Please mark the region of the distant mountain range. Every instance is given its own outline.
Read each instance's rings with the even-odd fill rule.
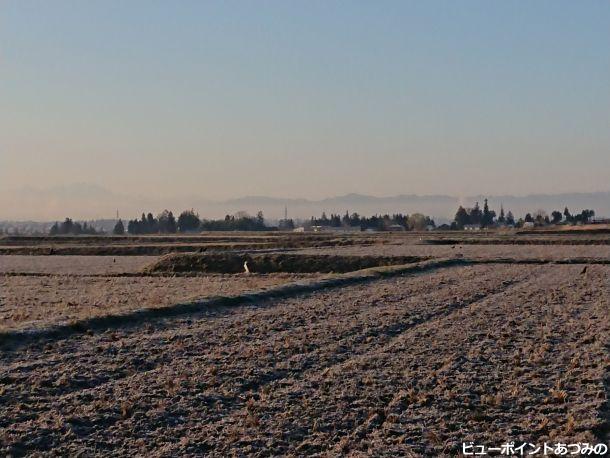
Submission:
[[[471,206],[477,201],[482,205],[485,195],[460,197],[441,195],[426,195],[404,194],[386,197],[379,197],[355,193],[318,200],[282,198],[263,196],[250,196],[220,201],[212,201],[194,196],[179,198],[159,198],[130,196],[114,192],[98,186],[86,184],[74,184],[57,188],[43,189],[28,188],[13,192],[0,194],[0,220],[22,220],[53,221],[69,216],[75,219],[92,219],[113,218],[118,210],[123,219],[133,218],[143,211],[157,213],[166,208],[179,212],[184,209],[194,208],[203,218],[218,218],[241,210],[253,214],[262,209],[267,219],[283,218],[285,206],[291,218],[307,218],[320,215],[324,210],[327,214],[334,213],[357,212],[363,215],[370,215],[374,213],[409,213],[419,212],[433,216],[439,223],[452,219],[458,205]],[[549,212],[555,209],[562,210],[566,206],[573,212],[588,208],[595,210],[598,216],[610,216],[610,191],[589,193],[535,194],[521,196],[503,195],[499,196],[487,195],[491,209],[499,210],[501,204],[506,211],[511,210],[516,217],[541,209]]]

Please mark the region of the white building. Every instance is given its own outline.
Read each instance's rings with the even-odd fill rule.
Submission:
[[[344,233],[350,233],[361,232],[361,228],[357,226],[358,227],[344,226],[337,227],[329,226],[311,226],[312,232],[321,232]]]
[[[464,225],[464,230],[471,231],[478,231],[481,229],[480,225],[472,224],[468,224]]]

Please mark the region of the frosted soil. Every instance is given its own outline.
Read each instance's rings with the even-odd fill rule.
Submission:
[[[196,301],[214,296],[224,296],[263,289],[295,281],[318,277],[314,274],[223,275],[217,274],[197,277],[99,277],[60,275],[48,276],[0,276],[0,331],[39,327],[52,324],[73,323],[79,320],[113,314],[119,314],[143,308],[155,308],[179,303]]]
[[[309,254],[315,254],[350,255],[400,256],[443,257],[462,256],[469,259],[484,260],[503,258],[518,260],[530,259],[551,260],[560,260],[577,258],[610,259],[610,245],[476,245],[431,245],[405,240],[403,244],[398,242],[373,246],[353,246],[326,248],[324,250],[313,248],[299,250],[298,253]]]
[[[0,274],[5,273],[61,274],[85,275],[102,275],[138,272],[145,266],[158,258],[154,256],[52,256],[0,255]]]
[[[401,276],[238,307],[214,307],[204,312],[51,340],[36,341],[0,350],[0,454],[176,456],[269,456],[276,455],[365,456],[455,456],[464,440],[496,446],[505,441],[598,441],[607,420],[602,404],[608,395],[604,382],[610,367],[607,345],[610,327],[610,266],[590,265],[583,274],[581,265],[476,265]]]

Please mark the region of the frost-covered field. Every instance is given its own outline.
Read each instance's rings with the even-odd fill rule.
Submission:
[[[415,256],[450,257],[458,255],[466,258],[479,260],[505,258],[519,260],[535,259],[546,260],[561,260],[575,258],[593,258],[610,260],[610,245],[516,245],[512,244],[492,245],[468,245],[464,244],[442,245],[420,244],[396,241],[391,244],[384,244],[373,246],[350,246],[319,249],[315,248],[303,249],[298,252],[305,254],[313,254],[324,252],[329,254],[391,256]]]
[[[4,333],[0,340],[0,454],[177,456],[312,455],[434,456],[459,454],[463,441],[497,447],[508,440],[537,444],[561,442],[607,442],[610,317],[610,270],[608,246],[422,245],[416,242],[372,247],[343,247],[309,250],[318,253],[437,256],[464,259],[513,258],[515,263],[468,264],[434,267],[421,272],[366,279],[310,292],[200,309],[176,315],[149,317],[122,326],[120,321],[64,333],[17,338],[10,332],[87,317],[171,304],[216,295],[238,294],[302,280],[315,281],[320,275],[271,274],[267,275],[222,274],[187,277],[133,275],[154,258],[73,258],[57,256],[11,260],[13,271],[48,273],[63,269],[62,275],[28,276],[0,275],[0,318]],[[578,264],[519,264],[518,259],[551,259],[590,258]]]
[[[146,256],[119,256],[115,257],[107,256],[39,256],[17,255],[0,255],[0,274],[8,273],[61,274],[70,274],[79,275],[84,274],[91,275],[114,274],[135,272],[156,259],[156,257]]]
[[[225,275],[220,274],[201,277],[159,277],[131,276],[127,277],[58,275],[46,276],[0,276],[0,330],[22,329],[61,323],[73,323],[79,320],[113,314],[118,314],[144,308],[156,308],[178,303],[195,301],[219,295],[233,295],[248,291],[263,289],[293,281],[318,276],[313,274]]]

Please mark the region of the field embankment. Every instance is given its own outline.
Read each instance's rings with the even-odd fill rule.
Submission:
[[[121,237],[83,236],[33,237],[8,237],[0,238],[0,255],[64,256],[156,256],[179,252],[252,251],[297,249],[309,247],[326,247],[358,245],[363,246],[386,243],[385,239],[378,237],[337,237],[312,235],[300,236],[260,236],[251,236],[217,237],[209,236],[191,237],[181,236]]]
[[[264,274],[278,272],[305,273],[342,273],[375,267],[412,263],[428,259],[426,258],[410,256],[394,257],[363,256],[317,255],[307,255],[280,253],[242,255],[230,253],[224,254],[207,254],[192,253],[188,254],[171,254],[159,259],[143,269],[143,273],[166,273],[164,274],[191,272],[208,273],[243,273],[245,269],[245,262],[250,272]]]

